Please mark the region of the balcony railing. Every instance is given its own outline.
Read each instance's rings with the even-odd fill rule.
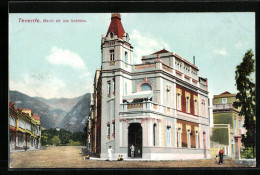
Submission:
[[[214,110],[217,109],[232,109],[233,108],[233,104],[217,104],[215,105],[214,106]]]
[[[120,104],[121,108],[121,112],[135,112],[142,111],[151,112],[155,112],[164,114],[169,115],[173,115],[174,113],[174,109],[166,106],[155,103],[155,102],[148,101],[146,102],[132,103],[128,103]]]

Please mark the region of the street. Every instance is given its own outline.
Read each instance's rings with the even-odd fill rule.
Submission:
[[[247,167],[243,165],[236,165],[234,161],[230,159],[224,159],[224,164],[220,165],[216,164],[215,160],[211,159],[197,160],[172,161],[114,161],[108,162],[110,161],[92,160],[84,160],[82,153],[82,147],[72,146],[56,146],[51,147],[47,147],[46,149],[40,150],[27,151],[19,152],[14,152],[10,153],[10,168],[153,168],[188,167]]]

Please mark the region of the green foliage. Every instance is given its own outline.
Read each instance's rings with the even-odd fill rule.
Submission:
[[[51,129],[42,131],[41,143],[43,146],[50,145],[54,145],[59,146],[57,145],[62,145],[66,146],[67,145],[71,145],[76,146],[85,145],[85,134],[80,132],[72,133],[64,129],[60,129],[60,131],[58,131],[55,129],[51,128]]]
[[[42,130],[41,133],[41,145],[46,146],[44,145],[48,145],[49,138],[48,140],[48,134],[46,130]]]
[[[215,142],[219,142],[221,144],[228,145],[229,143],[229,137],[228,128],[212,128],[212,132],[211,141]]]
[[[71,146],[81,146],[83,144],[79,141],[74,141],[71,139],[70,138],[68,145]]]
[[[54,136],[51,140],[52,145],[59,146],[61,144],[61,140],[60,140],[59,136]]]
[[[59,134],[61,140],[61,144],[63,145],[67,145],[69,142],[70,136],[71,138],[72,133],[64,129],[60,129]]]
[[[70,138],[74,141],[80,141],[82,143],[86,142],[85,141],[85,134],[81,132],[75,132],[77,133],[73,133]]]
[[[248,50],[245,54],[243,58],[243,60],[236,68],[236,77],[235,75],[236,84],[238,92],[236,96],[237,101],[233,103],[235,108],[241,107],[241,111],[239,112],[239,116],[245,116],[244,126],[247,130],[246,135],[242,135],[242,141],[244,144],[246,148],[252,147],[253,149],[253,153],[254,155],[254,150],[256,143],[256,121],[254,118],[256,115],[256,108],[255,104],[256,100],[255,89],[255,84],[251,78],[250,79],[251,74],[255,71],[255,61],[253,57],[254,55],[252,52],[252,50]]]
[[[241,150],[241,158],[244,159],[251,159],[256,157],[256,153],[255,150],[254,152],[255,148],[253,149],[252,147],[248,147],[248,148]]]
[[[233,120],[232,113],[217,113],[215,114],[214,115],[214,116],[213,120],[214,124],[230,124],[230,127],[233,128]]]

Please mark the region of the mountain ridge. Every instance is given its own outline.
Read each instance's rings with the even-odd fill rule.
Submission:
[[[90,93],[87,93],[81,96],[72,98],[58,98],[46,99],[42,97],[32,97],[26,94],[22,93],[18,91],[9,91],[9,101],[14,102],[16,107],[19,107],[25,109],[33,109],[34,113],[38,113],[41,119],[41,123],[44,128],[48,129],[52,128],[59,127],[66,129],[73,132],[82,131],[84,127],[86,119],[84,117],[88,116],[90,103]],[[71,120],[77,121],[72,123]],[[70,123],[70,125],[67,124]],[[66,116],[66,121],[65,119]]]

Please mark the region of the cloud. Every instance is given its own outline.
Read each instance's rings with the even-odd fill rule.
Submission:
[[[80,78],[84,78],[92,76],[91,75],[91,73],[90,72],[86,72],[82,74],[81,74]]]
[[[55,77],[50,74],[43,75],[41,74],[33,74],[31,75],[25,74],[21,80],[17,81],[10,80],[10,90],[16,90],[26,94],[30,96],[38,96],[46,98],[62,97],[64,95],[63,92],[66,87],[66,84],[61,80]]]
[[[227,51],[224,49],[214,49],[213,52],[214,54],[219,55],[227,55]]]
[[[131,41],[134,46],[134,53],[135,57],[134,59],[134,63],[141,63],[141,60],[142,56],[148,55],[160,50],[164,48],[163,47],[167,50],[171,48],[169,46],[166,42],[162,41],[157,41],[159,40],[154,37],[149,37],[144,35],[146,34],[141,34],[140,32],[135,29],[134,29],[130,35],[130,37]]]
[[[240,40],[235,46],[235,48],[240,48],[244,45],[243,44]]]
[[[59,65],[67,65],[73,67],[71,68],[80,69],[85,69],[85,65],[82,59],[78,54],[73,52],[69,50],[64,50],[60,48],[58,48],[54,46],[55,47],[52,47],[50,55],[46,56],[46,60],[52,64]]]
[[[93,78],[88,78],[84,81],[80,81],[77,83],[66,83],[60,79],[56,77],[51,73],[35,73],[31,74],[24,74],[20,80],[16,81],[15,81],[11,79],[9,80],[9,84],[10,90],[16,90],[20,92],[24,93],[32,97],[39,96],[39,97],[50,98],[60,98],[62,97],[67,98],[71,98],[75,97],[80,96],[86,93],[92,93],[93,91]]]

